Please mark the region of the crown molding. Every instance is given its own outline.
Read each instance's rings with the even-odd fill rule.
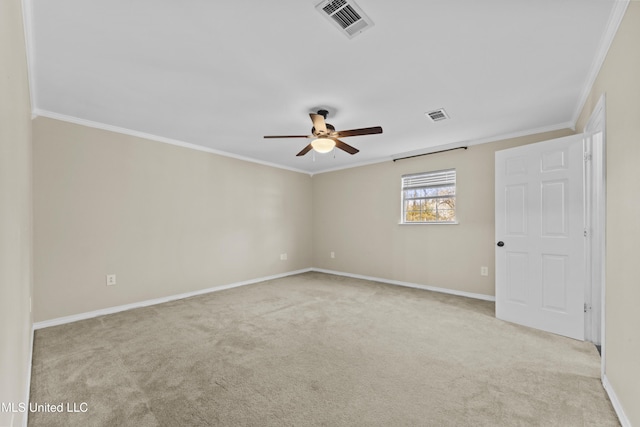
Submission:
[[[204,146],[183,141],[159,136],[134,130],[102,123],[40,109],[33,109],[32,118],[43,117],[88,127],[136,137],[148,140],[172,145],[213,154],[262,165],[304,174],[311,175],[310,172],[299,169],[292,168],[269,162],[257,160],[252,158],[234,154]]]
[[[606,58],[607,54],[621,23],[628,6],[630,0],[616,0],[612,10],[604,33],[600,41],[600,45],[592,63],[588,74],[577,103],[572,118],[572,127],[574,129],[580,116],[597,77]]]
[[[22,0],[21,2],[23,22],[23,28],[25,41],[27,72],[27,76],[29,87],[29,93],[32,112],[32,119],[35,117],[33,111],[34,107],[37,105],[35,85],[36,84],[35,73],[35,63],[33,25],[32,0]]]

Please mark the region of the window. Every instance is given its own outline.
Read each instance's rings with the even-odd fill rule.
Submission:
[[[455,169],[445,170],[402,176],[402,224],[421,223],[456,223],[455,213],[456,173]]]

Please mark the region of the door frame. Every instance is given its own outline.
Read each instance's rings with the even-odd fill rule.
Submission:
[[[587,152],[585,172],[585,228],[588,236],[585,255],[588,262],[587,280],[585,292],[587,306],[592,308],[585,313],[585,340],[601,345],[601,376],[605,374],[606,347],[605,342],[605,329],[606,243],[606,97],[604,93],[598,101],[588,120],[584,130]]]

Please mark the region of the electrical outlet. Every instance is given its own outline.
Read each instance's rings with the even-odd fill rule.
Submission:
[[[114,274],[110,274],[106,275],[106,284],[107,286],[111,286],[116,285],[116,275]]]
[[[335,258],[335,252],[331,251],[333,252],[330,252],[330,258],[333,258],[331,259]]]
[[[282,260],[283,261],[288,259],[287,254],[288,253],[284,253],[280,254],[280,260]]]
[[[489,272],[488,271],[488,267],[484,266],[482,266],[480,270],[481,277],[482,276],[488,276]]]

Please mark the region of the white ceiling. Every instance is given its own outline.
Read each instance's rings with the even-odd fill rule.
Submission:
[[[314,9],[319,0],[208,0],[25,0],[34,113],[174,142],[188,144],[309,173],[354,166],[437,149],[489,141],[502,137],[572,127],[612,36],[611,19],[619,2],[615,0],[433,0],[421,1],[355,0],[376,25],[350,40]],[[382,125],[384,134],[344,138],[345,142],[362,150],[353,156],[336,149],[336,153],[295,156],[310,140],[304,139],[263,139],[263,134],[308,134],[312,125],[308,115],[321,107],[330,111],[327,121],[340,130]],[[444,107],[451,119],[434,123],[425,117],[425,112]]]

